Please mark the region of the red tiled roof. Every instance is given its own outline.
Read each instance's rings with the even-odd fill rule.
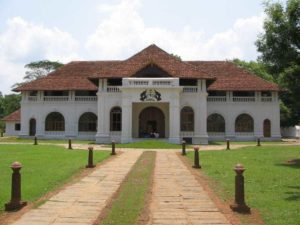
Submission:
[[[244,69],[238,66],[231,62],[225,61],[188,61],[188,63],[192,64],[216,77],[216,79],[208,88],[208,90],[217,91],[262,91],[266,90],[273,91],[278,91],[280,90],[277,84],[267,81]]]
[[[8,115],[1,120],[5,121],[20,121],[21,114],[21,110],[19,109],[14,112]]]
[[[266,90],[280,90],[276,84],[266,81],[230,62],[222,61],[182,61],[171,55],[154,45],[150,46],[124,61],[76,61],[69,63],[45,77],[36,80],[18,87],[13,91],[46,90],[97,90],[97,86],[90,80],[96,80],[100,78],[120,78],[133,76],[135,73],[149,65],[154,64],[162,69],[172,76],[182,78],[210,79],[215,80],[208,88],[208,90],[249,90],[253,91]]]

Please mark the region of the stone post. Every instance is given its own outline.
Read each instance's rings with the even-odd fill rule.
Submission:
[[[200,169],[201,167],[199,159],[199,148],[200,147],[196,146],[194,148],[194,164],[193,168]]]
[[[1,129],[0,136],[3,137],[3,131]]]
[[[37,140],[37,136],[35,136],[34,139],[34,145],[38,145]]]
[[[87,163],[86,168],[94,168],[95,166],[93,163],[93,147],[89,146],[91,147],[88,147],[88,165]]]
[[[68,141],[68,149],[72,150],[72,140],[70,138]]]
[[[183,139],[182,144],[182,155],[185,156],[186,154],[186,143]]]
[[[115,142],[116,141],[112,140],[112,150],[111,155],[116,155],[115,148]]]
[[[21,163],[17,162],[13,162],[11,166],[12,171],[13,169],[12,180],[11,198],[10,202],[5,204],[5,211],[14,211],[18,210],[27,205],[27,202],[25,202],[21,201],[21,176],[20,171],[22,167]]]
[[[244,166],[240,164],[237,164],[234,169],[235,173],[236,171],[235,182],[235,201],[230,207],[232,210],[241,213],[250,213],[250,208],[246,205],[244,195],[244,178],[243,173],[245,170]]]
[[[226,139],[227,146],[226,150],[230,150],[230,139]]]
[[[261,145],[261,143],[260,138],[257,138],[257,146],[260,147]]]

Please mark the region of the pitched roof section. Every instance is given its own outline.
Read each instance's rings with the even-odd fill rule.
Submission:
[[[216,79],[208,88],[208,90],[248,91],[258,91],[263,90],[278,91],[279,89],[276,84],[266,81],[230,62],[222,61],[182,61],[164,51],[155,45],[150,46],[124,61],[76,61],[69,63],[45,77],[36,80],[18,87],[14,91],[49,90],[97,90],[97,86],[90,80],[96,80],[100,78],[120,78],[133,76],[138,72],[150,65],[155,65],[163,70],[171,76],[183,78],[206,79]]]
[[[267,81],[240,67],[231,62],[225,61],[188,61],[188,63],[192,64],[216,77],[216,79],[208,88],[208,90],[215,91],[262,91],[266,90],[271,91],[279,91],[280,89],[277,84]]]
[[[159,67],[170,75],[174,77],[185,78],[213,79],[213,76],[201,70],[195,66],[187,63],[171,55],[160,48],[153,44],[149,46],[133,56],[117,64],[112,67],[107,67],[106,70],[99,71],[97,74],[89,76],[92,78],[102,78],[117,77],[121,78],[126,77],[131,77],[139,71],[149,65],[155,65]]]
[[[3,118],[3,121],[20,121],[21,114],[21,110],[19,109],[14,112],[10,114]]]

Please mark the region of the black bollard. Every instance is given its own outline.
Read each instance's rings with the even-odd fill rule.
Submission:
[[[5,211],[14,211],[18,210],[27,205],[27,202],[21,201],[21,176],[20,171],[22,167],[21,163],[17,162],[13,162],[11,166],[12,171],[13,169],[12,180],[11,198],[10,202],[5,204]]]
[[[230,150],[230,141],[231,140],[227,139],[226,138],[227,146],[226,150]]]
[[[37,141],[37,137],[35,135],[34,140],[34,145],[38,145]]]
[[[72,140],[70,138],[68,141],[68,149],[72,150]]]
[[[86,168],[94,168],[95,166],[93,163],[93,147],[89,146],[91,147],[88,147],[88,152],[89,150],[88,155],[88,165],[87,163]]]
[[[260,147],[261,145],[261,143],[260,138],[257,138],[257,146]]]
[[[3,137],[3,131],[1,131],[0,134],[1,137]]]
[[[200,147],[196,146],[194,148],[194,164],[193,168],[199,169],[200,168],[201,168],[199,157],[199,148]]]
[[[115,142],[116,141],[112,140],[112,150],[111,155],[116,155],[115,148]]]
[[[234,169],[235,173],[236,171],[235,182],[235,201],[230,207],[232,210],[241,213],[250,213],[250,208],[246,205],[244,195],[244,178],[243,173],[245,170],[245,169],[242,164],[237,164]]]
[[[184,155],[185,157],[186,153],[186,141],[183,140],[182,143],[182,155]]]

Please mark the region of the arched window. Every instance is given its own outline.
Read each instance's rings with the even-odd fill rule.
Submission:
[[[122,129],[122,109],[119,107],[115,107],[111,109],[110,116],[110,131],[121,131]]]
[[[253,119],[250,115],[246,114],[241,114],[236,118],[235,125],[235,132],[253,132],[254,130],[254,123]]]
[[[79,131],[84,132],[95,132],[97,127],[97,117],[94,113],[88,112],[83,114],[82,114],[79,119]]]
[[[214,113],[215,114],[211,114],[207,119],[207,132],[225,132],[225,122],[224,118],[220,114]]]
[[[65,131],[65,122],[64,118],[62,114],[57,112],[53,112],[49,114],[48,114],[45,121],[45,130],[48,131]]]
[[[190,107],[185,107],[183,108],[182,108],[180,117],[181,119],[181,131],[194,131],[194,113],[192,108]]]

